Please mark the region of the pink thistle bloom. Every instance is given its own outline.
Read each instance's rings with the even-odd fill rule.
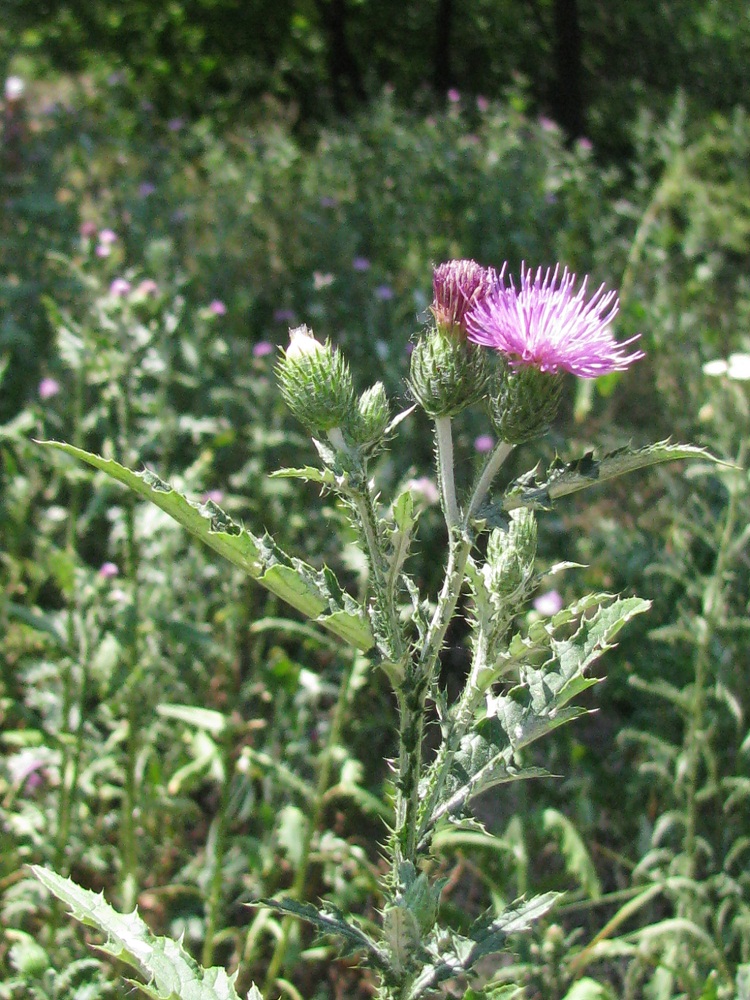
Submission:
[[[488,453],[494,448],[495,442],[493,437],[487,433],[476,437],[474,441],[474,448],[477,453]]]
[[[358,272],[364,272],[369,270],[371,266],[369,259],[362,256],[358,256],[353,259],[352,264],[353,269]]]
[[[119,575],[119,567],[113,562],[104,562],[97,573],[104,579],[113,579]]]
[[[274,322],[283,323],[292,323],[296,321],[296,315],[293,309],[285,308],[279,308],[274,311],[273,316]]]
[[[375,297],[381,301],[389,301],[393,299],[395,294],[391,286],[384,284],[376,287],[374,291]]]
[[[219,489],[213,489],[204,493],[201,498],[203,503],[211,502],[216,504],[220,504],[225,500],[225,495],[223,491]]]
[[[578,291],[574,292],[576,277],[565,268],[560,276],[559,265],[553,271],[538,269],[535,274],[522,265],[520,290],[505,285],[505,265],[499,275],[493,275],[493,286],[487,295],[480,299],[466,318],[469,341],[501,351],[513,366],[531,366],[551,375],[563,370],[582,378],[594,378],[625,369],[633,362],[643,357],[643,352],[624,353],[624,348],[637,340],[638,335],[622,343],[615,342],[609,327],[619,308],[616,291],[606,292],[604,284],[586,301],[587,277]]]
[[[260,341],[255,344],[252,349],[252,353],[255,358],[261,358],[273,353],[274,347],[269,341]]]
[[[103,245],[108,246],[116,242],[118,238],[116,233],[110,229],[103,229],[99,234],[99,242]]]
[[[85,238],[89,238],[96,234],[97,228],[96,224],[91,221],[85,221],[80,224],[79,231],[80,235]]]
[[[460,91],[456,88],[450,88],[447,93],[448,100],[454,104],[459,103],[461,99]]]
[[[141,281],[136,288],[136,293],[140,296],[144,297],[155,296],[158,292],[158,285],[155,280],[147,278]]]
[[[208,305],[208,311],[214,315],[219,316],[225,315],[227,311],[227,307],[223,301],[216,299]]]
[[[490,104],[489,100],[485,96],[479,95],[476,99],[477,110],[478,109],[480,113],[485,113],[489,110]]]
[[[59,393],[61,388],[59,382],[53,378],[49,377],[45,377],[40,382],[38,386],[38,394],[41,400],[46,400],[53,397]]]
[[[109,291],[113,297],[123,297],[129,294],[131,287],[130,282],[122,278],[116,278],[111,283]]]
[[[561,610],[563,606],[563,600],[560,594],[554,589],[535,598],[533,605],[536,611],[541,615],[551,617]]]
[[[433,275],[433,302],[431,309],[437,325],[455,333],[467,334],[466,317],[474,305],[478,303],[491,288],[491,279],[495,274],[472,260],[452,260],[435,267]]]

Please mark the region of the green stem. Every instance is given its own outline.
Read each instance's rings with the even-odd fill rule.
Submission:
[[[477,513],[497,473],[515,446],[501,440],[490,456],[478,480],[469,503],[464,523],[468,525],[470,521]]]
[[[446,522],[449,532],[458,525],[460,517],[456,496],[454,466],[454,458],[451,425],[451,418],[447,416],[435,417],[437,462],[440,486],[440,490]]]
[[[342,677],[332,716],[326,744],[318,759],[319,766],[317,779],[312,805],[312,813],[305,828],[299,864],[288,896],[297,901],[303,901],[306,896],[306,885],[311,862],[311,850],[314,838],[321,824],[328,789],[331,783],[331,774],[335,750],[339,743],[349,697],[350,683],[355,661],[353,655]],[[266,998],[272,990],[282,969],[288,948],[291,929],[297,921],[294,917],[287,915],[282,920],[281,934],[277,941],[267,970],[262,994]]]

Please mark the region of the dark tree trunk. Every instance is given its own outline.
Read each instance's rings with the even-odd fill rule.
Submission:
[[[327,39],[327,57],[330,83],[334,107],[338,113],[345,114],[350,108],[353,100],[361,103],[366,97],[359,67],[349,45],[346,30],[347,9],[346,0],[316,0],[316,4]]]
[[[586,128],[585,113],[582,90],[582,42],[577,0],[554,0],[555,56],[556,79],[552,102],[555,118],[572,139],[585,135]]]
[[[451,60],[451,39],[453,23],[453,0],[439,0],[436,23],[434,55],[433,83],[436,93],[444,94],[453,83]]]

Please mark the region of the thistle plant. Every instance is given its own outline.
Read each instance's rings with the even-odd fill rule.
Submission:
[[[537,740],[587,711],[574,700],[597,682],[590,669],[632,617],[647,610],[648,601],[602,593],[585,596],[546,619],[518,628],[519,614],[542,578],[536,566],[537,516],[561,497],[638,468],[706,454],[699,449],[664,442],[641,450],[623,449],[596,459],[590,454],[570,462],[555,461],[545,477],[536,470],[498,487],[503,465],[516,447],[543,434],[556,416],[565,373],[586,379],[629,368],[642,354],[615,340],[612,331],[618,297],[602,287],[591,296],[569,271],[522,271],[519,289],[498,272],[471,261],[451,261],[435,268],[431,317],[414,344],[408,385],[415,404],[395,415],[379,382],[359,394],[345,357],[329,341],[321,342],[308,327],[295,328],[277,366],[278,383],[289,408],[310,433],[318,461],[306,467],[281,469],[274,475],[316,483],[345,507],[367,562],[367,589],[360,602],[342,588],[330,568],[317,569],[283,552],[270,536],[253,534],[212,503],[192,503],[150,471],[137,473],[116,462],[63,443],[53,445],[103,471],[166,511],[195,535],[341,641],[363,651],[392,684],[399,720],[393,765],[393,818],[382,849],[389,864],[382,883],[381,921],[375,929],[352,916],[293,898],[262,899],[256,903],[310,921],[320,933],[339,938],[377,973],[380,1000],[410,1000],[435,995],[445,979],[470,980],[480,959],[504,949],[509,936],[524,931],[555,905],[555,893],[518,900],[502,912],[483,915],[463,934],[440,923],[441,881],[432,875],[435,836],[449,829],[478,829],[471,807],[479,794],[515,781],[546,775],[527,751]],[[437,594],[423,594],[409,572],[409,554],[417,531],[418,511],[408,487],[388,503],[379,493],[372,464],[418,405],[434,423],[437,475],[448,540],[443,582]],[[468,406],[485,406],[498,440],[469,489],[457,488],[452,435],[452,419]],[[440,662],[450,623],[467,613],[472,657],[462,689],[452,699],[440,682]],[[111,931],[111,913],[105,921],[75,887],[75,911]],[[441,740],[430,758],[424,751],[427,726],[438,726]],[[41,877],[59,894],[72,899],[70,886],[45,873]]]

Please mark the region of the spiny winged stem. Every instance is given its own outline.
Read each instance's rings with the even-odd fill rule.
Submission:
[[[436,418],[436,433],[439,471],[446,509],[446,521],[449,531],[449,556],[444,583],[418,659],[408,665],[404,681],[399,692],[399,705],[401,718],[398,793],[396,816],[394,873],[403,860],[416,864],[420,838],[419,782],[421,775],[421,752],[425,718],[425,698],[435,682],[438,660],[448,626],[453,616],[465,578],[467,563],[475,538],[471,523],[500,467],[512,450],[512,445],[501,442],[488,460],[474,489],[462,522],[458,506],[449,514],[450,497],[455,505],[454,471],[449,418]],[[458,741],[453,735],[447,746],[440,781],[444,779]],[[453,515],[456,523],[450,523]]]

